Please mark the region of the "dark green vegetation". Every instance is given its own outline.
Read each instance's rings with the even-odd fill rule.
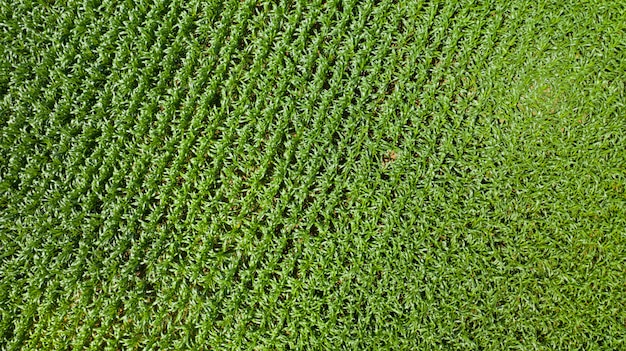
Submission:
[[[274,5],[257,1],[163,1],[154,4],[110,1],[40,2],[2,0],[0,17],[0,255],[0,349],[303,349],[626,349],[626,9],[624,1],[589,1],[565,5],[541,1],[463,2],[281,1]]]

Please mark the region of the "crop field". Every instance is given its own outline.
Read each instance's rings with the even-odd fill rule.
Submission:
[[[300,350],[565,350],[626,350],[626,1],[394,1],[337,0],[117,1],[0,0],[0,350]]]

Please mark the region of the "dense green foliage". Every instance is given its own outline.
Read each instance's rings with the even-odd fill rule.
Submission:
[[[626,3],[622,1],[353,1],[114,1],[0,1],[0,349],[303,349],[626,349]]]

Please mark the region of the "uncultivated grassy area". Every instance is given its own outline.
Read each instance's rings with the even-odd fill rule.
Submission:
[[[561,350],[626,349],[626,3],[622,1],[247,1],[0,1],[0,349],[7,350],[213,349],[218,350],[355,349]]]

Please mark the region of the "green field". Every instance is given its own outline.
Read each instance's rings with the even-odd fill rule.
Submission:
[[[0,0],[0,350],[120,350],[133,349],[298,350],[432,350],[626,350],[626,1],[322,1],[112,1]]]

